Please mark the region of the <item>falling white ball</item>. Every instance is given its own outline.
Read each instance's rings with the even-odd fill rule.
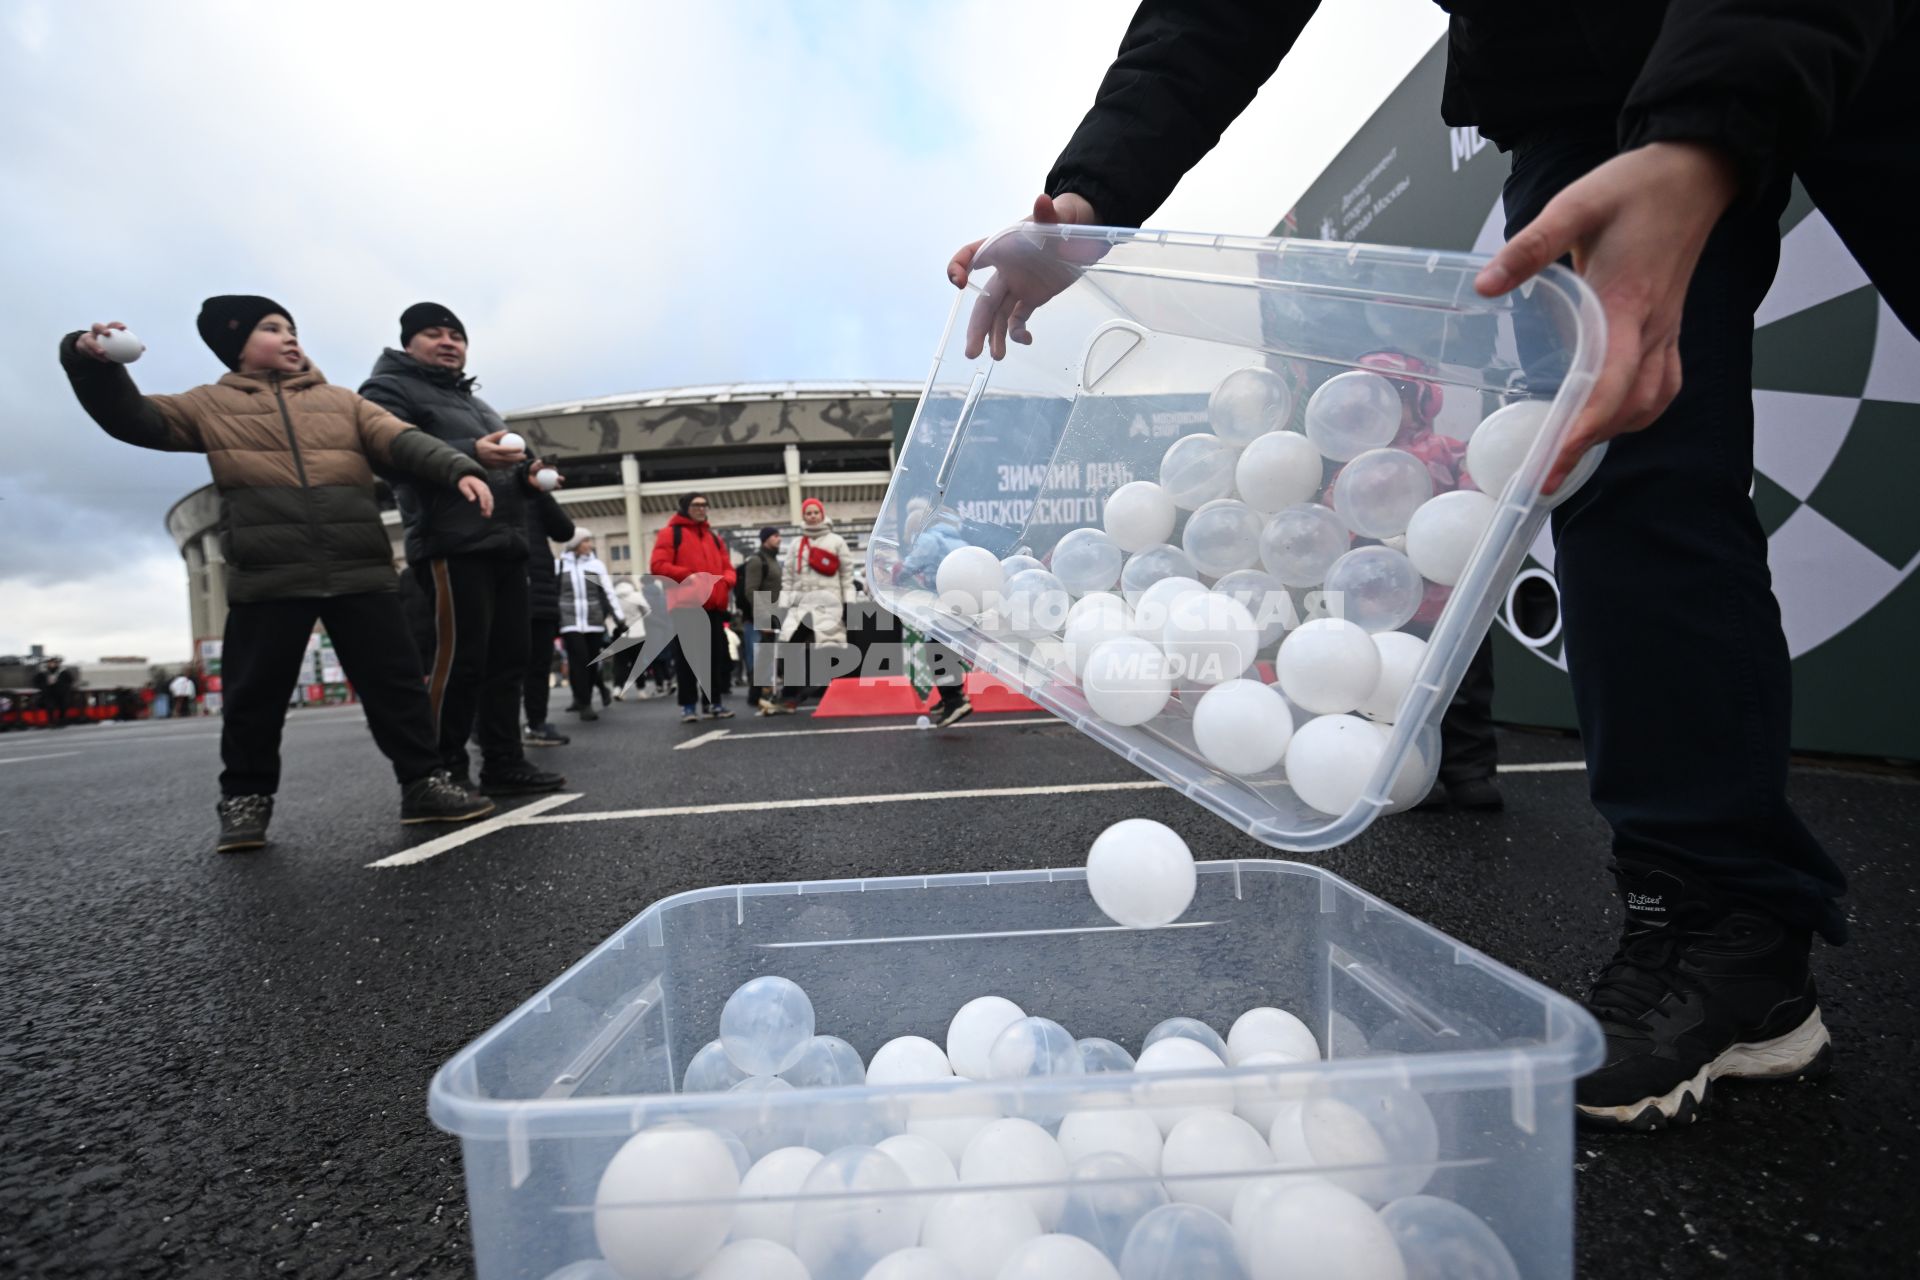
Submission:
[[[1078,595],[1107,591],[1117,583],[1124,559],[1124,552],[1108,535],[1097,529],[1083,528],[1067,532],[1056,544],[1050,559],[1050,568],[1068,590]]]
[[[1406,552],[1414,567],[1426,578],[1446,586],[1456,585],[1465,570],[1473,552],[1497,511],[1497,503],[1485,494],[1469,490],[1460,490],[1436,496],[1418,508],[1407,525]]]
[[[560,473],[552,467],[544,467],[535,474],[534,479],[536,485],[541,491],[552,492],[558,489],[562,478]]]
[[[1324,473],[1323,457],[1312,441],[1297,432],[1277,431],[1259,437],[1246,447],[1236,462],[1235,483],[1241,499],[1259,511],[1272,514],[1292,505],[1310,501],[1321,490]]]
[[[1291,587],[1317,586],[1323,581],[1327,570],[1351,545],[1351,532],[1337,514],[1327,507],[1312,503],[1300,503],[1282,510],[1273,516],[1262,531],[1260,543],[1261,560],[1268,572],[1284,585]]]
[[[1238,570],[1249,569],[1259,562],[1259,541],[1266,519],[1247,503],[1231,499],[1219,499],[1196,510],[1189,518],[1182,532],[1182,547],[1200,572],[1210,578],[1219,578]]]
[[[1379,448],[1362,453],[1344,466],[1334,484],[1333,509],[1357,535],[1379,539],[1404,533],[1413,514],[1432,497],[1432,477],[1424,461],[1401,449]]]
[[[593,1223],[595,1239],[603,1255],[625,1275],[687,1275],[698,1269],[722,1247],[731,1223],[740,1176],[733,1154],[714,1132],[682,1125],[672,1125],[635,1134],[612,1156],[596,1187]]]
[[[981,1080],[991,1078],[990,1054],[994,1041],[1006,1027],[1027,1016],[1018,1004],[1002,997],[989,995],[975,998],[962,1005],[950,1022],[946,1036],[946,1052],[954,1074],[970,1079]]]
[[[1301,1060],[1316,1060],[1321,1056],[1317,1039],[1303,1021],[1290,1012],[1271,1006],[1261,1006],[1247,1010],[1236,1019],[1228,1034],[1227,1043],[1231,1062],[1237,1066],[1253,1054],[1279,1052]]]
[[[1275,1162],[1264,1136],[1246,1121],[1233,1114],[1208,1111],[1183,1118],[1166,1137],[1160,1172],[1174,1201],[1198,1204],[1225,1218],[1232,1211],[1234,1198],[1247,1178],[1232,1176],[1266,1168]],[[1198,1177],[1193,1175],[1218,1173],[1221,1177]]]
[[[510,452],[524,452],[526,445],[525,438],[516,432],[509,431],[502,435],[498,442],[498,448]]]
[[[1392,723],[1397,720],[1398,709],[1412,685],[1416,673],[1427,651],[1427,641],[1403,631],[1374,632],[1372,639],[1380,656],[1380,673],[1372,690],[1355,706],[1360,715],[1372,721]]]
[[[1351,460],[1367,450],[1387,445],[1399,432],[1403,415],[1403,405],[1397,389],[1381,375],[1363,371],[1351,371],[1331,378],[1314,392],[1308,403],[1305,418],[1305,433],[1325,457],[1338,461]]]
[[[1286,756],[1287,780],[1300,799],[1313,809],[1334,816],[1346,814],[1360,799],[1385,750],[1385,743],[1376,726],[1353,715],[1331,714],[1318,716],[1296,730]]]
[[[1345,618],[1370,633],[1395,630],[1413,619],[1424,599],[1427,586],[1406,554],[1383,545],[1368,545],[1349,551],[1329,568],[1322,588],[1325,605],[1335,616]]]
[[[1293,394],[1287,382],[1272,370],[1257,366],[1236,370],[1221,380],[1209,397],[1208,408],[1209,424],[1219,438],[1237,447],[1248,446],[1264,434],[1280,431],[1286,426],[1292,414]]]
[[[1203,591],[1181,595],[1171,603],[1162,636],[1163,648],[1177,683],[1183,688],[1210,686],[1237,678],[1253,664],[1258,654],[1259,629],[1244,606],[1229,596]]]
[[[1081,682],[1090,709],[1103,720],[1123,727],[1144,724],[1163,710],[1172,691],[1171,663],[1159,646],[1134,637],[1110,638],[1096,646],[1087,659]]]
[[[1122,485],[1107,498],[1103,514],[1103,525],[1107,536],[1115,546],[1126,552],[1136,552],[1166,541],[1171,535],[1177,514],[1173,499],[1161,485],[1143,480]]]
[[[1198,571],[1183,549],[1162,542],[1131,555],[1122,570],[1120,580],[1122,595],[1136,608],[1144,592],[1155,583],[1168,578],[1181,578],[1197,580]]]
[[[95,339],[103,354],[116,363],[129,364],[137,361],[146,349],[145,344],[128,329],[112,329]]]
[[[964,617],[977,617],[996,604],[1006,582],[999,559],[984,548],[964,545],[946,554],[936,573],[936,590],[942,610]]]
[[[945,1053],[938,1045],[923,1037],[908,1035],[889,1040],[875,1051],[867,1066],[865,1082],[869,1085],[889,1085],[935,1082],[951,1079],[953,1071]]]
[[[1277,671],[1282,692],[1293,703],[1320,716],[1354,710],[1374,688],[1380,674],[1380,655],[1368,632],[1355,623],[1341,618],[1317,618],[1302,624],[1288,635],[1278,650]],[[1296,740],[1304,726],[1295,725]]]
[[[1233,1111],[1236,1098],[1234,1084],[1230,1079],[1186,1080],[1157,1089],[1149,1083],[1144,1087],[1149,1113],[1164,1134],[1170,1134],[1176,1125],[1191,1115],[1210,1111],[1228,1113]],[[1136,1065],[1136,1075],[1166,1072],[1191,1073],[1223,1070],[1226,1064],[1211,1049],[1195,1041],[1181,1037],[1171,1037],[1143,1050]]]
[[[1292,719],[1282,694],[1256,680],[1234,679],[1210,688],[1200,700],[1193,717],[1193,731],[1196,745],[1207,762],[1231,775],[1248,776],[1269,771],[1283,759],[1293,730]]]
[[[1209,502],[1229,496],[1232,491],[1238,452],[1234,446],[1211,434],[1201,433],[1180,437],[1163,455],[1160,471],[1160,484],[1174,504],[1183,509],[1194,510]]]
[[[1147,819],[1126,819],[1105,829],[1089,849],[1087,864],[1088,888],[1096,904],[1110,918],[1124,926],[1138,928],[1163,926],[1178,918],[1189,907],[1197,886],[1197,873],[1189,847],[1178,834],[1161,823]]]

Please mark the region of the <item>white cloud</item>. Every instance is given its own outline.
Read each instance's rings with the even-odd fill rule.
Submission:
[[[142,655],[154,662],[184,661],[189,657],[192,639],[183,567],[178,557],[163,551],[114,565],[110,572],[47,583],[0,577],[0,599],[8,602],[0,617],[0,653],[25,654],[34,642],[77,663],[91,663],[106,655]]]

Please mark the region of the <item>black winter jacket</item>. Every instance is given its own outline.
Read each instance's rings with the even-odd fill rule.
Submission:
[[[1450,17],[1443,117],[1454,126],[1474,125],[1505,151],[1537,127],[1574,122],[1612,122],[1623,150],[1660,140],[1717,144],[1736,159],[1751,192],[1777,179],[1822,139],[1871,71],[1879,53],[1914,16],[1916,0],[1620,0],[1607,4],[1552,3],[1548,0],[1441,0]],[[1081,194],[1108,225],[1139,226],[1153,213],[1273,73],[1317,7],[1316,0],[1144,0],[1088,112],[1046,180],[1047,194]]]
[[[418,564],[434,558],[467,555],[524,557],[528,555],[526,502],[528,462],[509,469],[486,468],[496,507],[492,518],[486,518],[460,494],[418,484],[409,476],[388,474],[405,527],[405,550],[409,563]],[[475,441],[507,427],[497,412],[472,393],[474,380],[459,372],[421,363],[402,351],[386,349],[358,393],[403,420],[440,439],[470,458],[476,458]]]
[[[551,494],[542,492],[529,496],[526,505],[526,535],[528,544],[529,608],[530,617],[557,620],[559,616],[559,585],[554,556],[549,548],[549,540],[564,543],[573,536],[575,525]]]

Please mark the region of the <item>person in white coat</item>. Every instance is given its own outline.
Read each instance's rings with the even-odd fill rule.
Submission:
[[[793,669],[798,656],[793,653],[793,645],[807,645],[806,669],[825,668],[817,649],[847,646],[846,611],[855,598],[855,568],[847,541],[833,529],[820,499],[811,497],[801,504],[802,528],[784,561],[779,609],[783,617],[778,635],[784,647],[782,669]],[[803,701],[816,698],[824,691],[824,685],[783,690],[779,703],[762,706],[763,713],[794,712]]]
[[[606,619],[622,622],[627,620],[611,577],[602,561],[596,556],[591,535],[582,528],[568,542],[566,552],[558,559],[560,632],[566,648],[573,703],[568,709],[585,721],[599,718],[592,705],[595,690],[600,687],[597,670],[591,665],[606,643]]]

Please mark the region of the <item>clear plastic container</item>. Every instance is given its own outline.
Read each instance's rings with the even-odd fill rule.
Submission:
[[[1308,1172],[1344,1190],[1337,1200],[1367,1224],[1394,1224],[1411,1257],[1485,1226],[1524,1277],[1572,1274],[1573,1080],[1601,1060],[1599,1028],[1577,1006],[1318,868],[1276,861],[1202,862],[1193,904],[1174,926],[1143,931],[1116,927],[1092,904],[1082,869],[700,889],[655,904],[446,1064],[429,1089],[430,1116],[462,1140],[477,1270],[483,1280],[682,1275],[674,1266],[609,1268],[595,1221],[647,1252],[675,1234],[697,1264],[739,1220],[734,1188],[704,1198],[697,1178],[671,1160],[641,1169],[646,1193],[606,1199],[601,1179],[628,1141],[677,1123],[739,1137],[740,1160],[801,1141],[822,1151],[911,1131],[960,1149],[973,1129],[998,1117],[1028,1118],[1051,1130],[1081,1112],[1153,1114],[1183,1107],[1299,1105],[1289,1155],[1254,1169],[1203,1154],[1176,1178],[1111,1171],[1090,1180],[1103,1197],[1170,1194],[1227,1208],[1245,1188]],[[1325,1059],[1224,1069],[1090,1074],[1045,1080],[869,1085],[742,1093],[676,1093],[692,1057],[716,1036],[724,1003],[741,984],[761,975],[786,976],[809,994],[817,1033],[842,1037],[867,1061],[885,1041],[914,1034],[942,1044],[955,1010],[974,996],[1000,995],[1082,1037],[1105,1037],[1138,1056],[1148,1030],[1172,1016],[1196,1017],[1224,1036],[1244,1010],[1270,1005],[1295,1013],[1312,1032]],[[934,1236],[927,1214],[942,1197],[947,1246],[998,1193],[1061,1213],[1067,1184],[1055,1176],[1040,1183],[973,1184],[945,1191],[893,1186],[852,1193],[804,1189],[753,1202],[830,1233],[851,1221],[875,1250]],[[872,1257],[824,1247],[812,1235],[813,1280],[859,1280]],[[1176,1240],[1178,1265],[1164,1274],[1206,1280],[1204,1243]],[[1248,1112],[1270,1134],[1268,1113]]]
[[[1539,488],[1598,371],[1605,321],[1593,293],[1557,266],[1505,299],[1481,299],[1472,286],[1485,257],[1401,249],[1024,224],[989,241],[954,308],[870,543],[867,577],[875,598],[901,618],[1268,845],[1317,850],[1348,841],[1379,814],[1420,799],[1438,768],[1438,722],[1551,504]],[[1236,583],[1262,634],[1249,677],[1273,684],[1295,624],[1336,608],[1371,631],[1409,628],[1429,643],[1403,693],[1366,717],[1389,726],[1384,752],[1371,747],[1308,802],[1289,780],[1285,762],[1228,753],[1207,754],[1195,737],[1195,712],[1211,682],[1173,680],[1176,692],[1143,724],[1094,706],[1082,674],[1063,644],[1058,608],[1028,626],[940,584],[940,568],[957,548],[1036,558],[1058,574],[1071,599],[1098,588],[1117,553],[1099,547],[1115,490],[1149,480],[1178,502],[1170,525],[1138,503],[1120,518],[1127,537],[1156,544],[1129,556],[1115,590],[1137,605],[1138,586],[1171,573],[1213,585],[1236,567],[1274,574],[1287,591]],[[979,320],[1018,304],[1031,340],[967,356]],[[1301,479],[1298,459],[1269,455],[1273,432],[1308,439],[1322,460]],[[1484,501],[1447,496],[1476,485],[1462,474],[1470,457],[1500,481]],[[1335,553],[1377,547],[1326,580],[1328,537]],[[1265,538],[1283,517],[1287,532],[1248,559],[1250,530]],[[1268,716],[1273,700],[1255,692],[1247,714]],[[1501,432],[1480,432],[1480,423],[1503,409]],[[1421,531],[1401,534],[1412,511]],[[1296,732],[1307,714],[1289,705]]]

